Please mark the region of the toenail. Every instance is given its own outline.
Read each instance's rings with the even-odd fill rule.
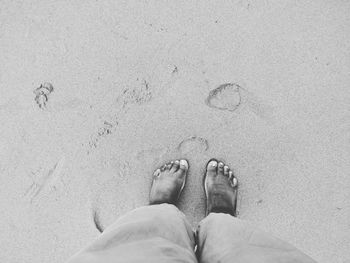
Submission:
[[[214,161],[212,161],[209,163],[211,166],[216,167],[217,166],[217,162],[213,160]]]
[[[219,162],[219,166],[221,169],[224,165],[222,162]]]
[[[238,181],[234,176],[233,180],[233,184],[234,188],[236,185],[237,187]]]
[[[185,160],[180,160],[180,165],[186,168],[187,168],[187,161]]]
[[[181,163],[177,160],[176,159],[175,164],[179,165]]]

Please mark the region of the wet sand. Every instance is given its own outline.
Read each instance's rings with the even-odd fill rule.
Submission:
[[[233,168],[240,183],[238,207],[240,218],[252,221],[258,226],[289,242],[320,262],[350,263],[349,190],[349,165],[350,4],[343,1],[296,2],[292,1],[172,2],[109,1],[2,1],[0,16],[0,146],[0,200],[1,208],[0,262],[62,262],[90,242],[117,217],[134,208],[147,204],[152,172],[165,162],[177,158],[187,158],[191,164],[188,180],[179,205],[194,225],[204,217],[204,196],[202,178],[207,161],[213,157],[223,160]]]

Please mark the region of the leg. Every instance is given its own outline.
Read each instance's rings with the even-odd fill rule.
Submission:
[[[155,172],[150,195],[150,205],[133,210],[122,217],[104,231],[96,241],[86,248],[70,259],[69,263],[102,263],[155,262],[186,262],[193,263],[197,262],[194,253],[194,236],[190,225],[183,214],[176,208],[175,204],[180,194],[185,182],[188,166],[187,161],[176,162],[168,164]]]
[[[200,223],[197,231],[199,258],[201,263],[211,263],[220,262],[227,263],[231,262],[238,263],[312,263],[316,262],[289,244],[257,229],[245,222],[234,217],[236,207],[237,187],[237,182],[229,168],[222,163],[218,163],[214,160],[208,163],[206,175],[205,186],[207,201],[207,212],[209,215]]]

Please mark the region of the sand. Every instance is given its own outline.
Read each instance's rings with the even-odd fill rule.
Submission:
[[[206,162],[213,157],[223,160],[233,168],[240,183],[238,208],[240,218],[247,220],[296,246],[320,262],[350,263],[349,153],[350,49],[350,3],[346,1],[176,1],[85,1],[1,1],[0,14],[0,186],[0,262],[63,262],[99,235],[97,227],[103,229],[124,213],[147,203],[152,171],[165,162],[180,157],[189,159],[190,171],[180,206],[194,226],[204,215],[204,194],[201,184]]]

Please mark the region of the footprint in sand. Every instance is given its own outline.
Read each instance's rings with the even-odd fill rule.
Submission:
[[[209,146],[208,141],[205,139],[201,137],[193,136],[190,137],[180,142],[177,148],[182,154],[185,154],[197,152],[203,152],[208,150]]]
[[[225,110],[233,112],[239,108],[244,107],[252,112],[261,118],[270,123],[274,123],[274,111],[273,107],[260,100],[260,99],[246,89],[237,84],[233,83],[225,83],[216,88],[211,90],[205,102],[209,107],[221,110]]]
[[[40,85],[40,87],[36,88],[33,92],[35,95],[35,100],[39,107],[39,108],[43,109],[46,108],[46,103],[48,102],[48,98],[50,94],[54,91],[54,89],[51,83],[46,82],[46,83]]]
[[[239,85],[232,83],[225,83],[227,84],[223,84],[216,88],[211,91],[210,92],[206,100],[206,103],[209,107],[214,108],[221,110],[235,111],[239,106],[241,103],[241,94],[240,92],[241,88]]]

